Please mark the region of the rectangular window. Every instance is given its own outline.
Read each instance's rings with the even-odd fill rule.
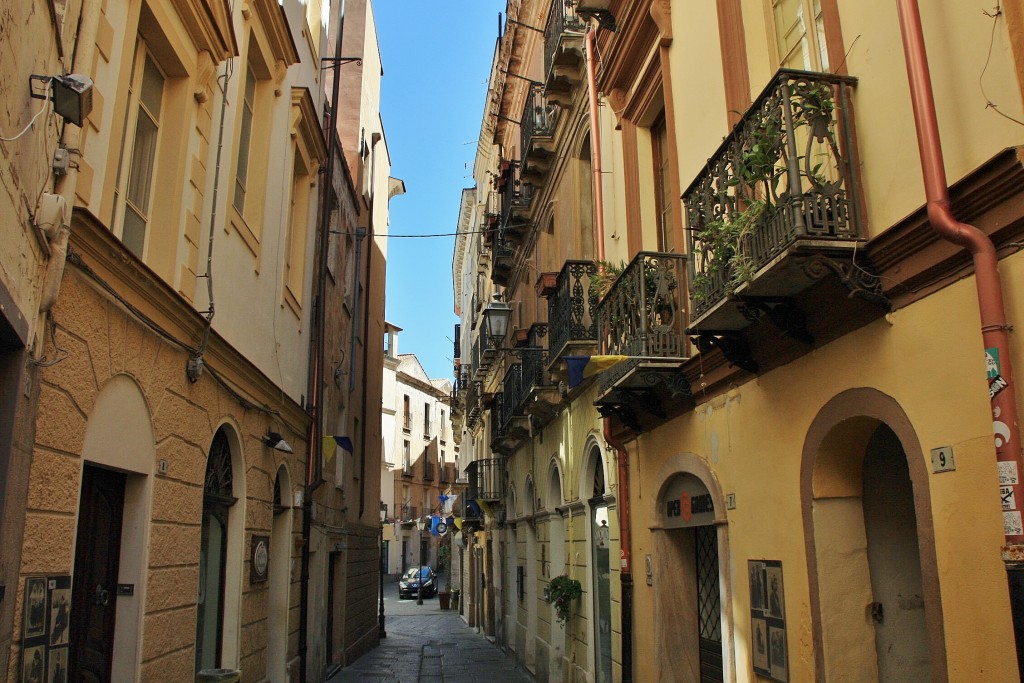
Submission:
[[[431,416],[431,408],[430,403],[424,403],[424,438],[430,438]]]
[[[778,64],[782,67],[814,71],[827,71],[829,67],[825,39],[821,4],[820,0],[771,0],[771,13]]]
[[[410,442],[407,440],[405,440],[403,446],[403,468],[407,473],[411,472],[411,455]]]
[[[120,228],[122,243],[139,258],[143,258],[151,215],[151,201],[159,142],[159,136],[165,79],[143,42],[137,43],[136,54],[129,86],[129,116],[125,127],[133,129],[132,137],[125,148],[122,162],[128,169],[126,177],[118,179],[115,198],[117,208],[121,209],[122,222]]]
[[[403,427],[406,430],[410,430],[412,420],[410,398],[408,395],[403,395],[403,406],[404,410]]]
[[[242,106],[242,117],[235,177],[235,187],[233,204],[240,214],[244,214],[249,166],[249,161],[252,139],[253,122],[255,107],[256,77],[251,65],[247,65],[246,70],[244,92]]]
[[[293,168],[293,176],[291,200],[291,217],[288,229],[285,258],[285,283],[286,293],[285,300],[298,316],[302,308],[305,264],[306,236],[308,231],[308,208],[310,197],[310,178],[306,168],[297,153]]]
[[[655,203],[657,215],[658,239],[658,247],[661,252],[675,252],[676,248],[673,228],[671,180],[670,169],[671,157],[664,114],[660,114],[651,128],[652,149],[654,165],[655,191]]]

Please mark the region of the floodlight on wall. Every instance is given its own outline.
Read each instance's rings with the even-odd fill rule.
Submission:
[[[91,78],[82,74],[71,74],[64,76],[52,76],[30,75],[30,96],[37,99],[52,99],[54,112],[75,125],[82,127],[84,121],[91,111],[93,106],[93,82]],[[42,91],[38,90],[39,86],[35,84],[42,84]]]
[[[269,430],[267,434],[263,439],[264,444],[269,447],[282,452],[290,454],[294,452],[292,447],[284,438],[281,434]]]

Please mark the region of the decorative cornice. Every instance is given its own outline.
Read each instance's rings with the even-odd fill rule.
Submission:
[[[319,167],[325,161],[327,152],[325,138],[311,93],[304,87],[293,87],[291,95],[292,106],[291,135],[302,150],[304,156],[312,167]]]
[[[965,249],[944,240],[930,226],[925,205],[911,214],[869,242],[866,249],[868,257],[881,277],[884,290],[896,308],[903,307],[974,271],[971,258]],[[973,225],[989,236],[997,247],[1018,239],[1024,231],[1024,148],[1007,148],[949,188],[952,209],[958,221]]]
[[[198,50],[209,52],[215,64],[239,54],[237,42],[234,34],[229,6],[226,0],[172,0],[173,6]]]
[[[276,0],[249,0],[250,6],[254,9],[265,32],[272,53],[268,61],[272,64],[280,61],[286,67],[299,62],[299,56],[285,12],[284,7]]]
[[[661,34],[659,44],[663,47],[667,47],[671,45],[673,39],[673,35],[671,23],[671,9],[670,0],[653,0],[650,10],[650,14]]]

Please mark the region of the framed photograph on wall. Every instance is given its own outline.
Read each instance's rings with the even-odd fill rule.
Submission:
[[[69,644],[71,601],[71,588],[56,588],[50,591],[49,622],[49,643],[51,647]]]
[[[47,581],[45,577],[32,577],[26,579],[25,586],[23,638],[27,640],[44,635],[46,631],[46,611]]]
[[[22,650],[22,672],[21,683],[45,683],[45,668],[46,648],[45,644],[41,644],[30,647],[27,647]]]
[[[788,683],[788,668],[785,599],[782,565],[781,561],[765,560],[748,560],[748,577],[750,590],[751,638],[751,663],[754,673],[781,683]]]

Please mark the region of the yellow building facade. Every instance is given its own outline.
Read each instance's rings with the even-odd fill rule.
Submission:
[[[365,584],[378,580],[379,412],[381,339],[386,244],[372,232],[387,224],[387,203],[393,194],[385,143],[379,146],[372,174],[357,154],[347,164],[343,131],[324,131],[332,71],[320,67],[339,39],[342,3],[98,2],[29,2],[4,16],[4,34],[20,35],[2,66],[10,118],[3,123],[4,183],[12,189],[2,215],[6,236],[0,281],[5,319],[3,397],[3,471],[0,678],[12,680],[185,681],[210,668],[238,669],[244,681],[322,680],[330,668],[353,659],[378,642],[374,605],[362,605]],[[359,3],[358,46],[379,59],[370,3]],[[348,452],[321,446],[320,433],[351,439]],[[336,304],[319,328],[313,304],[320,295]],[[375,145],[383,136],[377,111],[347,118],[372,121]],[[319,179],[328,165],[334,169],[332,189]],[[69,82],[85,93],[67,104]],[[311,390],[335,376],[326,396]],[[377,107],[376,89],[358,106]],[[319,354],[311,339],[333,339]]]
[[[642,680],[1017,680],[1012,605],[1020,604],[1017,418],[1000,402],[1022,394],[1002,373],[1021,358],[1011,327],[1021,314],[1019,242],[1023,222],[1022,5],[934,4],[800,0],[638,1],[529,3],[509,2],[484,115],[472,227],[484,236],[456,244],[456,308],[462,312],[462,365],[473,454],[505,477],[481,523],[482,558],[491,557],[495,614],[506,621],[503,642],[543,680]],[[943,191],[955,216],[995,255],[1007,324],[978,317],[991,278],[976,276],[971,254],[931,226],[944,221]],[[562,633],[544,592],[563,568],[584,591]],[[608,507],[609,610],[601,612],[601,536],[593,522]],[[598,355],[619,363],[578,383],[566,358]],[[485,352],[489,315],[509,316],[508,331]],[[593,460],[600,462],[605,491],[596,495]],[[1009,347],[996,347],[991,334],[1009,331]],[[930,79],[920,67],[921,43],[930,65]],[[546,375],[529,370],[535,350]]]

